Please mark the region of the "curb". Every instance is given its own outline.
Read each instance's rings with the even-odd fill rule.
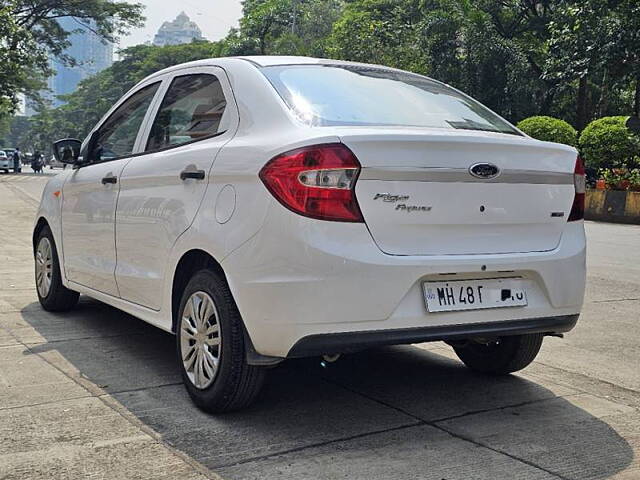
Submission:
[[[587,190],[585,202],[585,219],[618,223],[635,224],[640,225],[640,192],[628,191],[600,190]]]

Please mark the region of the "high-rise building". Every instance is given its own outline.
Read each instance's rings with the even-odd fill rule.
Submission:
[[[54,108],[64,103],[58,96],[68,94],[74,91],[80,81],[112,65],[113,61],[113,44],[104,41],[92,31],[92,23],[85,24],[72,17],[63,17],[58,20],[61,27],[67,31],[72,32],[68,39],[70,45],[63,53],[76,60],[76,66],[66,66],[51,55],[50,60],[50,66],[56,73],[47,79],[47,91],[40,92],[42,96],[50,101]],[[26,111],[27,115],[34,114],[33,107],[27,99]]]
[[[113,47],[111,43],[106,43],[97,35],[78,21],[70,17],[66,17],[59,20],[60,25],[67,31],[81,30],[71,34],[69,38],[70,44],[69,48],[64,53],[75,59],[77,64],[72,67],[66,66],[53,59],[53,68],[56,72],[53,81],[52,89],[55,95],[63,95],[73,92],[80,81],[112,65],[113,61]],[[56,99],[59,105],[61,102]]]
[[[153,44],[159,46],[184,44],[192,42],[194,40],[205,40],[200,29],[196,23],[192,21],[183,11],[172,22],[164,22],[154,37]]]

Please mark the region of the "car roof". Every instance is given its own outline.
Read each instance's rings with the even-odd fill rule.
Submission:
[[[315,64],[355,63],[336,60],[301,56],[270,56],[266,55],[264,56],[248,56],[234,57],[254,63],[262,67],[282,65],[294,65]]]
[[[257,55],[255,56],[216,57],[193,61],[180,64],[169,67],[154,73],[145,78],[143,82],[149,79],[178,70],[192,67],[219,66],[223,68],[238,62],[245,62],[250,63],[258,68],[283,65],[311,65],[332,64],[357,65],[390,70],[399,70],[394,68],[381,65],[369,64],[340,60],[300,56],[285,56]]]

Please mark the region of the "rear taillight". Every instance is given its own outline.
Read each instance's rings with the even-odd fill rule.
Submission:
[[[281,154],[269,161],[261,170],[259,176],[269,191],[282,205],[296,213],[313,218],[325,220],[351,222],[364,222],[354,193],[355,183],[360,170],[360,165],[354,154],[344,144],[336,143],[304,147]]]
[[[573,205],[569,216],[568,221],[573,221],[580,220],[584,218],[585,203],[586,181],[584,165],[580,157],[578,157],[576,161],[574,172],[574,187],[575,191]]]

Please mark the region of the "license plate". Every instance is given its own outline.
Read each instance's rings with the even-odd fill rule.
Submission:
[[[427,309],[430,312],[452,311],[507,307],[521,307],[527,305],[526,293],[519,279],[496,279],[442,282],[427,282],[423,283]]]

